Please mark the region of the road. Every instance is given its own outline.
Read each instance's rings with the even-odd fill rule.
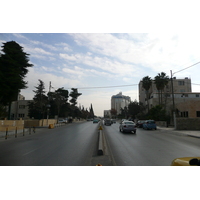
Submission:
[[[3,166],[85,166],[90,165],[91,157],[97,152],[98,132],[98,124],[94,124],[91,122],[82,122],[80,123],[75,123],[69,124],[53,129],[36,129],[36,133],[31,135],[19,136],[16,138],[13,137],[6,140],[1,137],[0,144],[0,165]]]
[[[145,130],[138,128],[136,134],[119,132],[119,123],[113,124],[110,126],[103,126],[103,131],[105,138],[106,149],[103,156],[97,156],[98,146],[98,132],[99,124],[94,124],[91,122],[81,122],[69,124],[53,129],[37,129],[35,133],[31,135],[27,134],[24,136],[13,137],[6,140],[3,138],[0,139],[0,165],[3,166],[94,166],[99,163],[105,166],[169,166],[175,157],[200,156],[200,139],[186,136],[173,134],[168,131],[154,130]]]
[[[142,128],[138,128],[136,134],[128,133],[123,133],[119,132],[119,122],[110,126],[104,126],[104,131],[111,154],[115,163],[114,164],[118,166],[169,166],[174,158],[180,157],[195,156],[200,156],[200,139],[190,137],[181,135],[175,135],[167,131],[153,130],[143,130]]]

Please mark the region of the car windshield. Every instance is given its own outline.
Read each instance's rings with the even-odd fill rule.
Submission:
[[[132,122],[124,122],[124,124],[129,124],[134,125],[134,123]]]

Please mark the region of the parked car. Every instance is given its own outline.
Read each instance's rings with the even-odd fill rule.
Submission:
[[[136,124],[134,122],[128,121],[124,121],[120,123],[119,130],[121,132],[131,132],[136,133]]]
[[[65,123],[65,120],[63,119],[58,119],[58,123]]]
[[[146,120],[143,124],[143,129],[155,129],[156,131],[157,127],[156,124],[154,120]]]
[[[177,158],[172,161],[171,166],[200,166],[200,157],[180,157],[182,158]]]
[[[112,120],[110,119],[105,119],[104,121],[104,125],[111,125],[112,124]]]
[[[136,124],[137,127],[142,128],[143,128],[143,125],[146,120],[139,120]]]

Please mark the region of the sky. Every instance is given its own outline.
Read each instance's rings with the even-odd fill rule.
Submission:
[[[125,95],[130,96],[132,101],[138,100],[138,84],[141,79],[146,76],[153,78],[160,72],[164,72],[170,77],[170,69],[177,78],[191,77],[193,92],[200,92],[200,86],[199,73],[200,65],[195,65],[190,68],[188,67],[200,61],[199,0],[186,1],[180,0],[170,0],[166,1],[156,0],[122,0],[103,0],[99,1],[89,0],[76,0],[70,1],[66,0],[48,1],[35,0],[28,3],[24,0],[1,1],[0,47],[5,42],[13,40],[20,44],[26,53],[30,54],[29,59],[34,66],[30,68],[26,78],[28,82],[28,88],[20,92],[28,100],[34,96],[34,88],[38,83],[38,79],[44,80],[46,91],[49,91],[49,81],[55,89],[62,87],[69,90],[75,86],[82,94],[78,99],[78,103],[88,109],[92,103],[95,114],[102,116],[104,110],[110,109],[111,101],[111,96],[121,92]],[[112,192],[119,188],[119,182],[130,181],[130,176],[134,176],[134,183],[138,183],[145,178],[149,187],[145,187],[148,197],[152,194],[154,199],[160,199],[160,195],[156,196],[150,185],[156,186],[161,190],[167,187],[175,194],[180,195],[179,193],[174,193],[174,188],[182,189],[186,187],[184,174],[195,175],[199,172],[184,169],[184,171],[165,167],[166,170],[180,181],[170,188],[168,182],[172,180],[167,173],[157,176],[158,168],[146,167],[144,175],[144,168],[139,167],[136,174],[133,167],[126,168],[124,174],[124,168],[109,168],[105,166],[101,168],[92,168],[77,174],[77,170],[68,171],[72,168],[55,168],[56,177],[60,177],[68,172],[68,182],[73,183],[78,179],[81,184],[80,199],[89,188],[99,194],[99,186],[104,186],[104,190],[109,188],[109,194],[112,198],[119,199],[123,198],[130,199],[132,195],[132,190],[120,186],[119,192]],[[43,191],[46,198],[47,190],[53,185],[51,181],[43,183],[49,179],[41,173],[39,168],[32,170],[28,177],[31,182],[21,176],[25,169],[23,168],[20,173],[11,176],[15,189],[14,195],[21,190],[16,187],[21,179],[21,183],[28,182],[28,192],[31,184],[35,187],[34,177],[39,177],[44,186]],[[141,197],[144,187],[139,187],[135,184],[136,188],[134,195]],[[77,187],[70,187],[72,199],[77,192]],[[7,177],[10,173],[10,168],[4,179],[10,185],[10,181]],[[66,185],[61,179],[53,181],[61,182],[60,186]],[[61,194],[60,187],[56,190],[56,195]],[[80,174],[89,175],[85,185],[85,177]],[[100,87],[95,89],[82,89],[87,87]],[[49,168],[48,178],[53,169]],[[190,192],[194,191],[193,185]],[[22,200],[24,195],[20,193]],[[49,186],[46,191],[45,185]],[[117,181],[115,181],[117,173]]]
[[[27,89],[21,90],[21,94],[28,100],[32,99],[35,93],[33,91],[38,84],[40,79],[45,83],[45,92],[49,91],[50,81],[52,86],[51,91],[63,87],[71,92],[71,88],[78,88],[78,92],[83,93],[78,99],[78,104],[88,109],[92,105],[96,116],[103,116],[103,110],[111,110],[111,97],[121,92],[123,95],[130,96],[132,101],[139,100],[138,88],[138,84],[141,79],[146,76],[153,78],[159,73],[164,72],[170,77],[170,69],[177,78],[182,78],[187,77],[192,79],[192,92],[200,92],[199,68],[200,64],[188,67],[200,61],[200,39],[199,34],[178,33],[0,33],[0,46],[2,47],[3,43],[10,41],[15,41],[22,46],[24,51],[29,54],[29,61],[34,66],[30,68],[25,80],[28,81]],[[185,70],[178,72],[183,69]]]

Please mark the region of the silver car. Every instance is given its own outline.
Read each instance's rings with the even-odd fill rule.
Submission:
[[[121,132],[131,132],[136,133],[136,126],[134,122],[128,121],[124,121],[120,123],[119,130]]]

